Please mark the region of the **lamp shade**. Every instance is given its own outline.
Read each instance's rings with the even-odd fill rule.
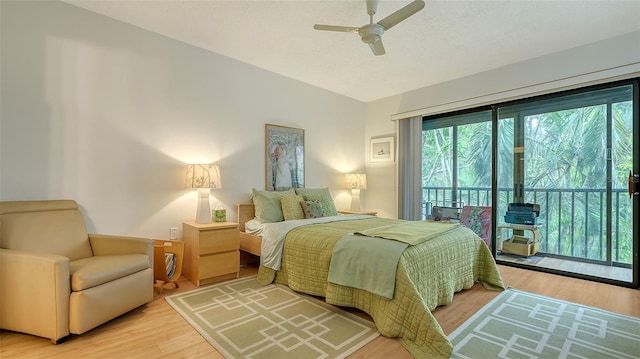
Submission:
[[[198,196],[199,198],[195,221],[198,223],[211,223],[212,219],[212,214],[209,201],[210,189],[217,189],[221,188],[221,179],[219,167],[213,164],[189,164],[187,168],[185,183],[185,188],[194,188],[198,189]]]
[[[214,164],[189,164],[187,168],[185,183],[185,188],[202,188],[217,189],[221,188],[221,179],[219,166]]]
[[[366,174],[346,174],[346,181],[349,189],[366,189],[367,185]]]

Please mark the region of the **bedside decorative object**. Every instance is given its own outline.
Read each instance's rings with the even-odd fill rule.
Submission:
[[[351,205],[350,210],[356,212],[361,211],[360,200],[360,190],[367,188],[366,174],[346,174],[345,176],[348,187],[351,189],[352,194]]]
[[[212,211],[212,215],[214,222],[226,222],[226,209],[221,206],[223,205],[219,204],[218,204],[214,210]]]
[[[209,197],[210,193],[210,189],[217,189],[221,188],[221,179],[219,167],[218,165],[210,164],[189,164],[186,172],[185,187],[188,188],[197,188],[199,198],[195,222],[200,223],[211,223],[212,221]]]

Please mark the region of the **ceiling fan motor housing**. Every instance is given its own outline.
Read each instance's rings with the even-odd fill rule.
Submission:
[[[358,31],[361,38],[364,43],[371,44],[379,40],[384,32],[384,27],[378,24],[374,23],[372,24],[368,24],[361,27]]]

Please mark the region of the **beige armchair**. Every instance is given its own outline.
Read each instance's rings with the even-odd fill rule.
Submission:
[[[48,338],[54,343],[71,334],[81,334],[118,316],[153,300],[153,241],[149,239],[88,234],[78,204],[72,200],[52,200],[48,201],[26,201],[0,202],[0,328]]]

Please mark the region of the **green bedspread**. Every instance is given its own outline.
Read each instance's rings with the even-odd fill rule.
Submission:
[[[503,282],[489,250],[481,239],[466,227],[460,226],[424,243],[408,247],[401,256],[396,275],[396,286],[393,300],[387,300],[363,290],[332,284],[327,281],[333,247],[342,236],[370,228],[395,224],[398,220],[377,218],[310,225],[294,229],[287,234],[282,257],[282,267],[278,272],[265,267],[260,267],[258,279],[263,284],[274,282],[285,284],[297,291],[323,297],[331,304],[358,308],[372,316],[379,331],[386,337],[397,337],[413,356],[419,358],[449,358],[452,348],[450,342],[431,313],[436,306],[451,303],[455,292],[472,287],[479,280],[487,289],[504,289]]]
[[[400,223],[396,223],[389,225],[358,231],[355,234],[366,236],[377,237],[399,241],[411,245],[416,245],[436,237],[444,232],[459,226],[459,223],[424,221],[401,221]]]
[[[356,232],[356,235],[347,235],[340,238],[334,247],[330,264],[328,280],[331,283],[364,290],[387,299],[392,299],[395,288],[397,268],[401,256],[408,245],[416,245],[434,238],[460,225],[456,223],[419,221],[402,221],[397,223]]]

